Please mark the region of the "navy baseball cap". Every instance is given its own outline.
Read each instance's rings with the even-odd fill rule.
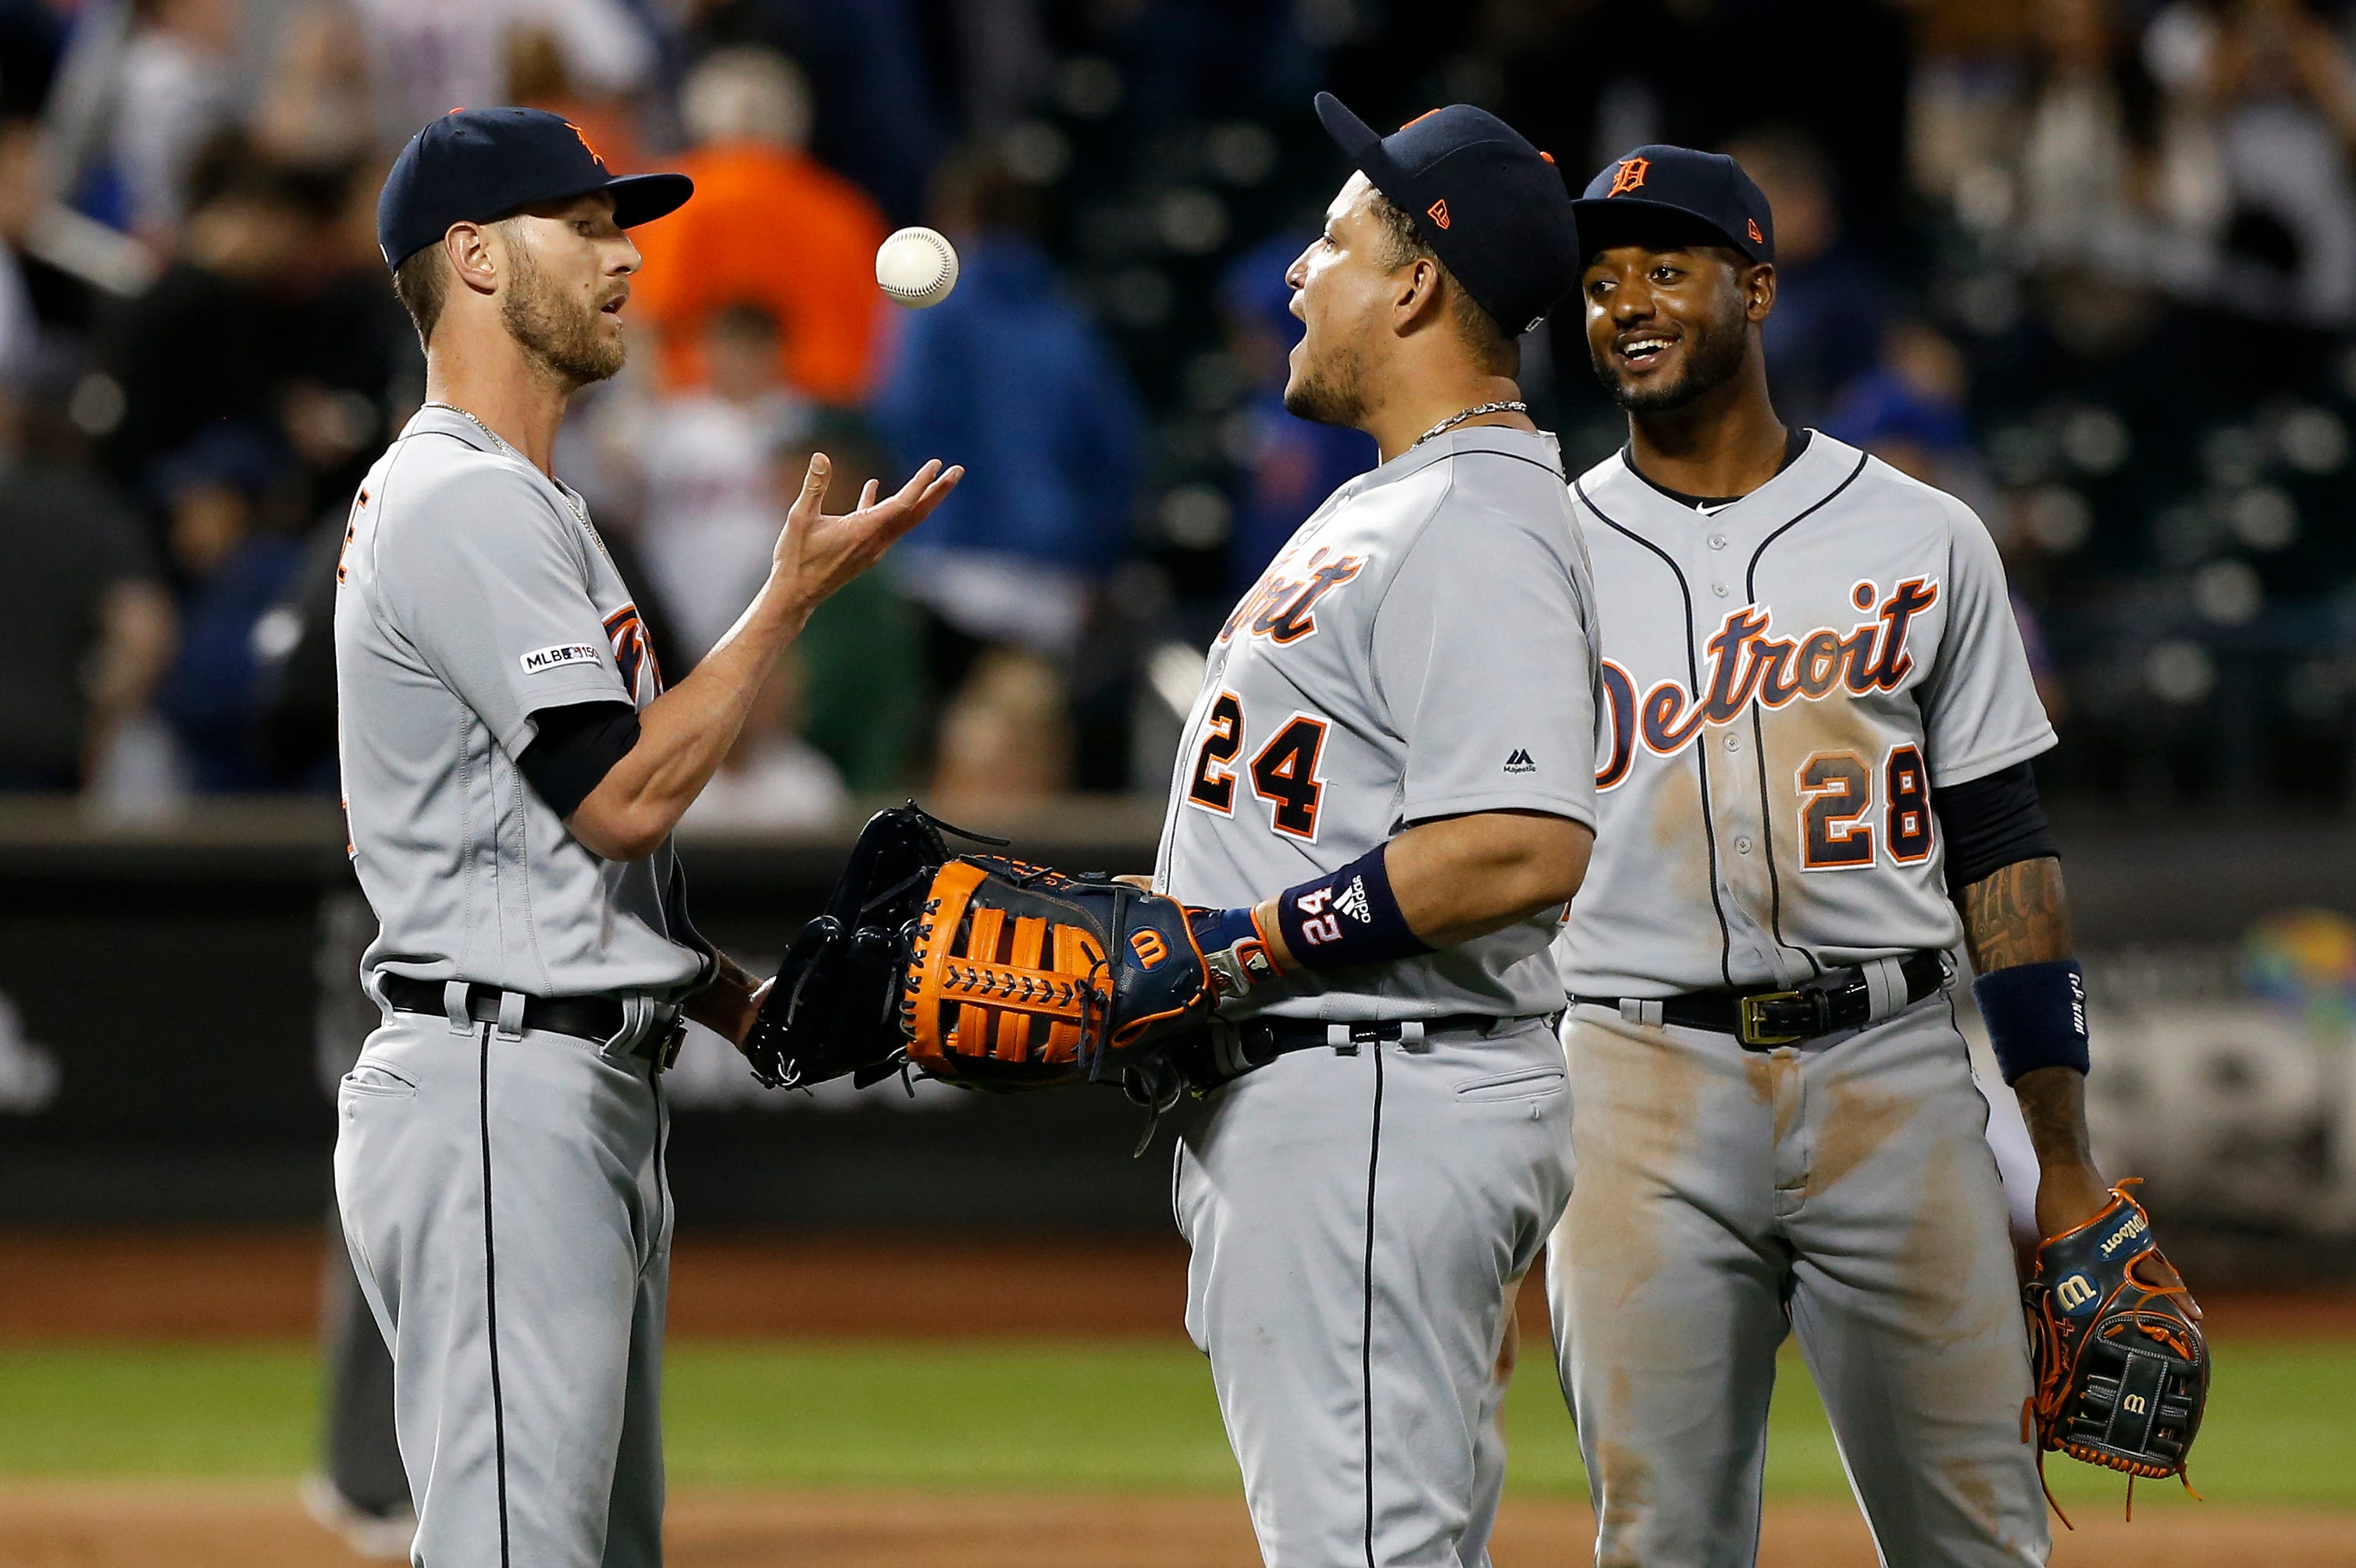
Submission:
[[[1773,226],[1769,204],[1758,187],[1731,156],[1667,145],[1647,145],[1615,160],[1591,179],[1575,208],[1587,255],[1605,248],[1631,232],[1659,233],[1665,225],[1696,227],[1762,263],[1773,262]]]
[[[377,209],[380,248],[388,267],[397,269],[411,254],[439,242],[455,222],[494,220],[529,205],[562,201],[602,189],[614,195],[616,223],[626,229],[664,216],[686,202],[694,188],[689,177],[672,172],[616,177],[576,126],[555,113],[526,108],[455,109],[427,124],[405,145],[386,179]]]
[[[1387,137],[1378,135],[1329,92],[1315,95],[1318,117],[1336,144],[1385,197],[1410,215],[1421,237],[1472,297],[1510,335],[1533,329],[1576,283],[1580,261],[1577,224],[1567,188],[1551,158],[1495,116],[1472,105],[1455,104],[1429,112]]]

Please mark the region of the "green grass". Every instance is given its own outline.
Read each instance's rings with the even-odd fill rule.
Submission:
[[[1237,1484],[1203,1360],[1183,1345],[1122,1342],[958,1346],[686,1341],[671,1348],[667,1398],[671,1477],[682,1485],[1221,1491]],[[308,1346],[0,1346],[0,1477],[290,1477],[312,1461],[317,1370]],[[2356,1381],[2356,1342],[2229,1342],[2193,1472],[2205,1495],[2227,1505],[2356,1509],[2356,1428],[2345,1412]],[[1575,1442],[1543,1356],[1532,1356],[1507,1405],[1515,1489],[1538,1495],[1584,1494]],[[1768,1481],[1771,1497],[1845,1497],[1847,1487],[1819,1406],[1796,1359],[1786,1357],[1772,1422]],[[2063,1501],[2111,1507],[2124,1489],[2119,1478],[2056,1458],[2049,1467]]]

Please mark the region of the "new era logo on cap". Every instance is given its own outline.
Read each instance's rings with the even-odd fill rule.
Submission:
[[[1539,322],[1577,280],[1579,242],[1561,174],[1524,136],[1487,112],[1468,104],[1451,104],[1419,116],[1387,137],[1378,135],[1328,92],[1316,95],[1315,111],[1330,135],[1383,196],[1411,216],[1420,234],[1475,302],[1508,332],[1518,333]]]

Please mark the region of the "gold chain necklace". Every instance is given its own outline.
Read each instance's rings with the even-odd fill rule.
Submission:
[[[1470,419],[1492,413],[1508,412],[1527,414],[1529,411],[1526,403],[1517,400],[1500,400],[1471,407],[1440,421],[1410,443],[1409,450]]]

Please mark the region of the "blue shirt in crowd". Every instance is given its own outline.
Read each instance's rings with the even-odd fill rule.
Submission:
[[[938,306],[906,316],[873,414],[905,472],[932,456],[968,466],[965,479],[925,525],[898,548],[907,553],[984,551],[1100,575],[1119,563],[1128,546],[1140,462],[1141,415],[1127,379],[1094,326],[1059,290],[1046,253],[1026,240],[985,234],[964,253],[957,290]]]

